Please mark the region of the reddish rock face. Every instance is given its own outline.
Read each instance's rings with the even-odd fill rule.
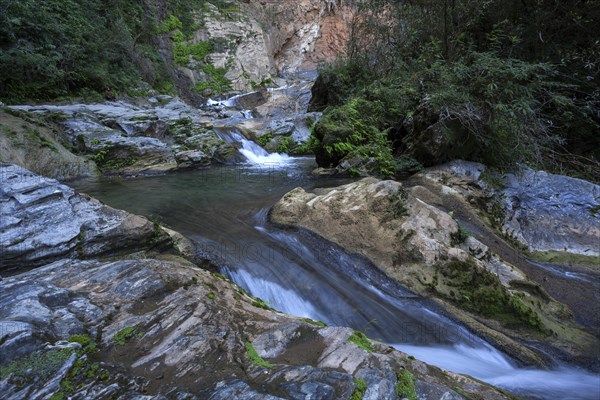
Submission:
[[[319,63],[332,60],[345,53],[346,43],[350,33],[350,25],[353,15],[352,7],[346,2],[315,0],[286,1],[276,0],[249,0],[250,8],[258,20],[263,20],[269,28],[265,31],[273,58],[274,65],[277,70],[283,72],[291,72],[316,68]]]

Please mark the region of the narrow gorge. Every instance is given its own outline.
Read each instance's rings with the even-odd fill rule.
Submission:
[[[509,35],[532,27],[516,11],[535,16],[550,33],[549,15],[560,15],[539,7],[514,5],[516,14],[500,23],[504,12],[495,1],[478,8],[462,1],[441,4],[341,0],[48,1],[47,7],[35,7],[34,1],[0,3],[0,399],[600,399],[600,188],[596,66],[578,87],[551,61],[562,41],[530,42]],[[572,61],[593,58],[598,46],[577,40]],[[579,29],[594,21],[583,16]]]

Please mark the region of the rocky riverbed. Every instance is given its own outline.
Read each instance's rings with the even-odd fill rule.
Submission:
[[[36,398],[194,398],[228,399],[233,398],[348,398],[358,390],[367,399],[392,399],[414,388],[421,399],[462,398],[466,396],[501,399],[509,396],[469,378],[432,367],[386,345],[369,340],[348,328],[326,327],[316,321],[289,316],[273,310],[223,277],[198,266],[199,259],[190,241],[143,218],[112,209],[88,197],[75,194],[66,186],[13,165],[2,164],[0,168],[2,184],[1,212],[3,224],[0,239],[2,254],[10,255],[10,263],[2,267],[0,306],[0,388],[5,398],[15,399]],[[43,224],[61,233],[55,251],[49,252],[44,236],[29,227]],[[97,236],[78,235],[81,229],[98,226]]]

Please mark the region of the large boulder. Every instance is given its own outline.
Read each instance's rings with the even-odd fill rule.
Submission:
[[[436,109],[427,102],[425,102],[419,106],[414,114],[405,120],[402,127],[405,135],[402,139],[404,153],[412,157],[425,166],[431,166],[459,158],[470,158],[475,155],[479,147],[478,143],[465,127],[458,116],[452,115],[449,110],[447,115],[443,114],[441,110]]]
[[[491,220],[502,233],[519,243],[530,252],[560,252],[595,257],[600,256],[600,186],[584,180],[535,170],[521,165],[515,172],[502,174],[490,171],[482,164],[460,160],[456,160],[423,172],[422,176],[430,180],[443,184],[447,191],[452,191],[464,198],[475,197],[482,199],[486,209],[490,214]]]
[[[111,208],[88,196],[76,194],[74,190],[54,180],[36,175],[23,168],[8,164],[0,164],[0,272],[37,266],[54,259],[72,257],[90,257],[128,252],[150,246],[153,240],[159,239],[160,235],[153,223],[145,218]]]
[[[501,199],[505,212],[505,216],[502,226],[503,231],[517,240],[531,251],[543,252],[550,251],[565,252],[600,257],[600,186],[583,180],[534,170],[524,167],[517,174],[505,174],[501,191]]]

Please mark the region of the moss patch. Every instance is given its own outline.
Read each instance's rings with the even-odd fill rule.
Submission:
[[[393,218],[401,218],[404,216],[408,215],[407,203],[408,195],[404,188],[399,188],[396,193],[388,197],[389,203],[390,201],[389,212],[392,214]]]
[[[265,368],[271,368],[273,365],[259,356],[252,343],[248,341],[245,345],[247,353],[248,358],[250,359],[251,363],[257,366]]]
[[[498,320],[508,327],[513,328],[521,327],[538,331],[544,331],[544,327],[537,313],[524,303],[519,296],[511,295],[496,276],[485,269],[477,266],[472,258],[467,261],[454,260],[437,266],[436,270],[449,290],[444,290],[433,285],[433,289],[442,296],[457,304],[464,309],[473,313]]]
[[[366,335],[362,332],[358,331],[354,331],[352,335],[348,338],[348,342],[352,343],[356,345],[360,348],[368,352],[372,352],[373,351],[373,347],[371,342]]]
[[[138,332],[138,328],[134,326],[130,326],[124,328],[119,331],[114,335],[113,340],[117,345],[122,346],[128,341],[133,338],[142,336],[142,334]]]
[[[556,264],[567,264],[589,266],[594,268],[600,270],[600,256],[589,256],[564,252],[550,251],[545,252],[534,252],[529,254],[530,258],[538,262]]]
[[[367,389],[367,385],[364,379],[354,378],[352,380],[354,384],[354,391],[351,396],[350,400],[362,400]]]
[[[312,325],[323,327],[327,327],[328,325],[325,323],[321,321],[317,321],[310,318],[304,318],[303,321]]]
[[[93,353],[97,351],[97,347],[95,342],[93,339],[86,335],[73,335],[67,340],[70,342],[78,343],[82,346],[83,350],[87,353]]]
[[[264,309],[267,310],[273,310],[273,308],[268,305],[265,301],[259,298],[255,298],[252,303],[252,305],[258,308]]]
[[[9,364],[0,368],[0,380],[11,374],[19,381],[27,381],[36,376],[43,380],[48,379],[58,371],[75,350],[71,348],[65,348],[39,353],[32,353],[24,357],[15,360]]]
[[[416,390],[414,384],[414,376],[407,370],[403,370],[396,373],[397,383],[396,381],[395,390],[396,396],[399,398],[407,398],[410,400],[417,400]]]

